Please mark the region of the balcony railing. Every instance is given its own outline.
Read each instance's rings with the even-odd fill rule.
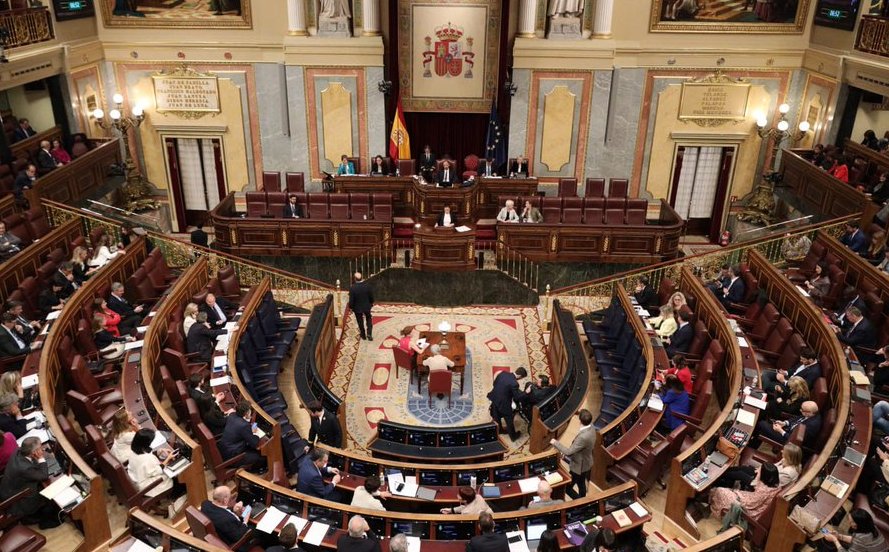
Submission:
[[[863,15],[860,21],[858,34],[856,38],[855,49],[864,52],[882,56],[889,56],[889,19],[877,16]]]
[[[14,9],[0,12],[0,28],[5,28],[9,36],[5,39],[4,46],[8,49],[48,41],[54,39],[54,30],[49,9],[45,7]]]

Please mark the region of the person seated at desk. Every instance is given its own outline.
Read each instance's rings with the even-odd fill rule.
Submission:
[[[82,286],[97,269],[96,267],[90,267],[88,263],[89,259],[89,254],[87,249],[82,246],[78,246],[74,249],[70,261],[72,265],[72,271],[75,283]]]
[[[528,164],[523,155],[519,155],[516,159],[512,164],[510,168],[510,177],[519,178],[528,178],[530,175]]]
[[[672,375],[678,378],[686,392],[691,394],[693,390],[693,385],[694,375],[684,355],[680,354],[676,354],[670,360],[671,366],[665,370],[658,370],[656,376],[657,381],[661,383],[665,382],[667,377]]]
[[[38,342],[33,345],[29,345],[26,341],[15,329],[16,321],[16,317],[8,312],[4,312],[0,317],[0,344],[0,357],[6,358],[19,356],[28,354],[32,351],[40,348],[42,341]],[[17,366],[10,365],[7,369],[16,370],[21,369],[21,365]]]
[[[347,155],[343,154],[341,157],[341,162],[337,169],[337,177],[342,175],[347,176],[356,174],[354,163],[350,161]]]
[[[280,530],[278,537],[278,544],[267,548],[265,552],[301,552],[301,549],[297,546],[298,532],[294,523],[288,523]],[[390,552],[392,552],[392,541],[390,541]]]
[[[105,265],[112,260],[125,253],[124,248],[116,248],[112,253],[111,248],[111,236],[108,234],[103,234],[99,239],[98,244],[95,249],[93,257],[87,263],[90,267],[99,268]]]
[[[195,229],[190,234],[190,242],[191,244],[207,248],[209,247],[209,236],[203,228],[203,223],[199,223],[195,225]]]
[[[20,252],[22,247],[22,242],[20,238],[9,232],[7,232],[5,223],[0,220],[0,260],[5,260]]]
[[[310,418],[310,422],[309,443],[316,444],[318,443],[338,448],[342,448],[342,429],[340,423],[335,414],[324,408],[321,402],[316,400],[309,403],[306,407],[309,412]],[[307,445],[305,449],[307,453],[310,447]]]
[[[690,323],[694,313],[682,309],[678,314],[678,329],[666,340],[668,343],[665,349],[668,356],[671,358],[677,354],[684,354],[688,352],[694,337],[694,329]]]
[[[164,459],[160,460],[153,452],[151,446],[156,434],[155,430],[147,428],[141,428],[135,434],[131,443],[131,454],[127,468],[127,474],[140,491],[153,483],[156,479],[161,479],[160,483],[146,492],[146,496],[156,497],[174,489],[174,481],[164,473],[163,469],[178,456],[175,452],[168,449],[163,453]]]
[[[452,168],[449,160],[444,160],[442,163],[442,167],[437,179],[437,185],[440,187],[451,187],[455,179],[455,170]]]
[[[111,434],[113,441],[109,451],[120,463],[126,466],[133,454],[132,447],[132,443],[137,431],[141,430],[139,424],[135,417],[125,408],[120,408],[113,416],[111,422]]]
[[[802,451],[796,444],[788,443],[782,448],[782,458],[775,465],[778,470],[779,486],[784,487],[795,482],[798,478],[802,470]],[[741,490],[752,491],[758,468],[750,465],[742,465],[728,468],[714,483],[715,487],[733,488],[736,482],[740,484]]]
[[[52,146],[51,153],[52,157],[56,162],[58,166],[62,166],[71,162],[71,155],[63,146],[60,140],[56,139],[52,141]]]
[[[14,329],[29,345],[37,335],[40,330],[42,325],[40,321],[32,321],[27,319],[23,314],[24,306],[21,301],[12,300],[7,302],[6,307],[6,311],[15,317]]]
[[[459,506],[442,508],[439,513],[446,514],[450,513],[455,514],[477,514],[486,513],[491,514],[492,510],[487,504],[483,497],[479,494],[471,486],[461,486],[458,490]]]
[[[60,299],[67,299],[80,287],[76,281],[73,272],[73,263],[66,261],[60,264],[56,272],[50,277],[53,281],[58,282],[61,287],[59,294]]]
[[[359,515],[354,515],[349,520],[347,534],[341,535],[337,541],[337,552],[380,552],[381,550],[379,539],[371,530],[369,525],[365,519]]]
[[[549,377],[545,375],[538,375],[534,382],[529,381],[525,385],[523,401],[520,406],[521,414],[526,421],[530,422],[534,406],[544,401],[554,390],[554,386],[551,385]]]
[[[824,534],[824,541],[835,550],[853,552],[879,552],[887,550],[887,542],[875,525],[871,514],[864,509],[856,508],[850,511],[851,524],[848,535],[843,535],[835,531],[830,531]]]
[[[24,191],[32,189],[37,178],[37,167],[33,164],[29,164],[26,168],[19,172],[13,184],[13,192],[19,205],[26,204],[27,200],[24,196]]]
[[[525,367],[520,367],[513,373],[507,370],[501,372],[495,377],[492,390],[486,396],[491,402],[489,409],[490,415],[498,426],[498,431],[503,432],[502,420],[511,439],[515,442],[521,434],[515,429],[514,420],[516,412],[513,405],[521,405],[523,392],[519,389],[519,381],[528,376]]]
[[[441,227],[453,227],[457,225],[457,219],[456,215],[451,212],[451,207],[446,205],[443,209],[443,212],[439,215],[435,225],[436,228]]]
[[[61,310],[64,306],[65,300],[58,296],[63,286],[58,283],[51,280],[48,286],[41,291],[37,299],[37,308],[41,315],[45,318],[53,311]]]
[[[23,417],[19,405],[19,397],[13,393],[7,393],[0,396],[0,431],[12,433],[17,439],[23,437],[29,430],[28,426],[29,420]]]
[[[107,300],[101,297],[97,297],[94,301],[94,306],[93,308],[94,316],[100,316],[104,318],[103,326],[113,337],[120,337],[119,327],[118,326],[122,320],[120,314],[110,309],[108,306]]]
[[[6,500],[24,490],[33,491],[22,499],[12,504],[7,513],[21,518],[24,524],[38,524],[40,529],[48,529],[60,526],[59,511],[54,502],[42,496],[40,492],[49,478],[49,474],[46,456],[47,454],[38,437],[29,437],[24,439],[18,451],[9,460],[0,483],[0,500]]]
[[[62,166],[62,164],[56,161],[51,152],[51,145],[49,141],[44,140],[40,142],[40,149],[38,150],[36,162],[38,168],[38,172],[42,174],[48,173],[58,167]]]
[[[526,200],[520,217],[521,222],[526,223],[539,223],[543,222],[543,217],[539,209],[533,206],[529,200]]]
[[[771,397],[775,397],[787,394],[788,380],[794,376],[802,378],[805,382],[807,386],[807,390],[811,390],[814,386],[817,379],[823,374],[817,357],[817,353],[810,347],[803,347],[799,353],[799,364],[790,374],[787,370],[771,371],[766,371],[762,374],[761,385],[763,390]]]
[[[342,478],[338,469],[326,466],[330,455],[325,449],[315,448],[300,461],[296,491],[316,497],[337,502],[342,502],[342,495],[336,490],[336,486]],[[332,481],[325,483],[325,477],[330,477]]]
[[[374,157],[371,167],[370,174],[374,176],[388,176],[391,172],[387,163],[382,156],[378,155]]]
[[[660,307],[659,316],[648,319],[649,325],[654,329],[656,334],[663,339],[668,338],[674,334],[678,328],[675,313],[673,308],[669,303]]]
[[[144,305],[131,306],[124,296],[125,290],[123,283],[117,282],[113,282],[110,287],[111,291],[108,300],[108,305],[110,309],[118,313],[121,317],[121,323],[118,325],[121,335],[130,334],[140,325],[143,317]]]
[[[472,537],[466,545],[466,552],[509,552],[510,547],[507,537],[504,533],[494,533],[495,523],[491,513],[487,512],[482,512],[479,516],[479,534]]]
[[[841,243],[859,255],[863,255],[867,250],[870,241],[867,235],[861,230],[857,221],[851,220],[844,223],[844,233],[840,239]]]
[[[818,405],[813,401],[804,401],[801,407],[801,416],[788,420],[778,420],[772,421],[760,419],[757,424],[754,436],[750,444],[754,449],[759,447],[760,441],[758,437],[762,436],[780,444],[786,443],[790,435],[797,426],[801,424],[805,425],[805,431],[802,446],[811,450],[820,432],[822,425],[822,420],[818,410]]]
[[[221,328],[229,321],[236,308],[235,304],[222,297],[218,297],[212,293],[208,293],[205,298],[205,302],[200,307],[200,311],[207,314],[207,322],[214,328]]]
[[[431,355],[422,362],[424,366],[428,367],[430,372],[441,371],[446,371],[454,366],[455,364],[452,360],[441,354],[441,347],[437,344],[433,344],[430,349]]]
[[[27,118],[19,119],[18,126],[14,129],[13,138],[13,142],[17,142],[28,138],[37,134],[37,131],[32,128]]]
[[[5,469],[13,455],[17,452],[18,448],[17,440],[13,434],[9,432],[5,432],[3,435],[2,443],[0,443],[0,471],[6,470]]]
[[[732,265],[729,269],[729,281],[727,285],[716,291],[717,299],[727,308],[733,303],[740,303],[744,298],[746,291],[744,282],[740,277],[740,268],[736,265]]]
[[[18,371],[9,371],[0,376],[0,396],[8,393],[16,395],[21,401],[26,397],[23,389],[21,373]]]
[[[183,310],[182,327],[184,336],[187,336],[191,327],[196,321],[196,317],[199,310],[198,305],[195,303],[189,302]]]
[[[540,480],[537,489],[537,499],[529,503],[527,507],[529,509],[543,508],[554,505],[563,504],[565,500],[561,499],[552,499],[552,493],[553,491],[551,485],[545,480]]]
[[[665,391],[662,400],[664,407],[664,413],[661,425],[665,427],[665,432],[671,432],[685,422],[682,418],[677,415],[688,416],[691,407],[689,394],[685,389],[682,383],[677,376],[671,374],[666,376],[664,385]]]
[[[303,217],[304,215],[302,208],[297,202],[297,198],[295,194],[291,194],[288,199],[288,203],[284,205],[282,217],[287,218],[291,218],[298,219]]]
[[[497,176],[497,169],[494,158],[489,156],[481,161],[478,171],[478,176]]]
[[[379,491],[381,484],[380,479],[376,476],[371,475],[366,478],[363,486],[360,486],[355,489],[350,505],[373,510],[386,511],[386,508],[380,500],[380,498],[389,498],[393,495],[386,491]]]
[[[798,376],[792,376],[787,381],[786,386],[781,385],[776,387],[781,390],[769,396],[766,411],[766,415],[773,419],[788,417],[796,417],[800,415],[802,404],[809,399],[810,395],[808,386],[803,378]]]
[[[251,424],[252,412],[250,405],[245,401],[241,401],[237,406],[235,414],[228,416],[222,435],[218,442],[219,451],[224,460],[230,460],[244,452],[245,456],[239,465],[250,471],[266,467],[266,461],[259,452],[260,439],[255,430],[255,424]]]
[[[411,355],[411,364],[412,368],[416,368],[417,356],[424,351],[420,348],[413,336],[414,330],[414,326],[405,326],[401,331],[401,336],[399,339],[397,346],[403,351]]]
[[[106,318],[100,313],[95,313],[93,319],[92,324],[93,340],[96,348],[101,356],[101,360],[112,361],[121,359],[125,353],[124,342],[133,342],[136,338],[130,335],[120,336],[114,336],[106,327]]]
[[[409,546],[407,539],[404,533],[398,533],[390,538],[388,544],[389,548],[389,552],[408,552]]]
[[[434,179],[434,175],[436,168],[437,157],[433,154],[429,145],[425,145],[423,154],[420,157],[419,162],[420,174],[427,183],[432,183]]]
[[[827,263],[821,260],[814,268],[814,272],[812,278],[803,282],[802,288],[806,291],[813,302],[818,306],[822,306],[823,299],[829,292],[831,285],[831,281],[827,272]]]
[[[226,544],[230,546],[237,542],[250,530],[248,526],[241,518],[244,508],[243,504],[239,501],[230,506],[231,500],[231,490],[225,485],[216,487],[212,492],[212,500],[205,500],[201,505],[201,511],[211,522],[217,534]],[[249,549],[249,545],[243,545],[238,552]]]
[[[210,389],[208,380],[209,373],[203,375],[198,373],[192,374],[189,380],[189,396],[195,401],[202,421],[214,435],[220,435],[224,430],[226,423],[226,416],[235,412],[235,409],[227,409],[224,413],[220,405],[225,400],[225,394],[221,392],[213,394]]]
[[[507,200],[504,205],[504,206],[499,212],[496,218],[497,221],[502,222],[507,222],[516,223],[520,221],[519,216],[515,209],[515,205],[513,200]]]
[[[657,306],[657,293],[650,285],[648,278],[644,277],[638,279],[634,289],[633,296],[639,306],[647,310],[647,309]]]
[[[872,349],[876,348],[876,333],[873,326],[869,320],[864,317],[860,309],[856,307],[851,307],[846,310],[845,322],[847,327],[843,332],[836,326],[832,327],[841,343],[853,349],[859,359],[868,359],[869,353],[863,349]]]
[[[194,361],[202,363],[210,363],[213,356],[216,344],[216,337],[227,333],[226,329],[212,329],[207,321],[207,312],[199,312],[196,316],[196,322],[192,325],[186,338],[186,349],[189,354],[196,353]]]
[[[724,531],[733,523],[739,520],[742,511],[755,520],[768,511],[781,489],[778,469],[774,464],[764,463],[760,467],[752,485],[753,491],[736,490],[724,488],[716,488],[711,491],[709,499],[711,516],[716,519],[722,519]],[[729,512],[733,505],[737,505],[733,512]]]

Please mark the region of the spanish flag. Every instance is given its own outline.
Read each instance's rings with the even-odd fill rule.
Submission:
[[[397,108],[390,135],[389,154],[390,158],[394,161],[401,159],[411,159],[410,139],[407,131],[403,114],[401,100],[399,99],[397,104]]]

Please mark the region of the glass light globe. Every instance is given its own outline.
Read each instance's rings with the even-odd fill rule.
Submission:
[[[119,93],[115,93],[112,98],[114,103],[117,104],[122,104],[123,102],[123,98],[122,94]]]
[[[789,104],[783,103],[779,106],[779,111],[781,114],[785,114],[789,112],[790,108]]]
[[[798,127],[801,132],[805,133],[809,131],[811,127],[809,122],[808,121],[804,121],[799,124],[799,127]]]
[[[778,130],[783,132],[788,130],[790,124],[786,121],[780,121],[777,125]]]
[[[120,111],[116,109],[112,109],[109,114],[112,119],[115,120],[119,120],[121,117],[121,113]]]
[[[756,124],[759,128],[764,128],[768,125],[768,120],[764,117],[759,117],[761,118],[757,119]]]
[[[442,321],[438,326],[438,330],[441,332],[447,332],[451,330],[451,326],[449,322],[445,321]]]
[[[142,105],[138,104],[134,107],[133,106],[132,112],[135,117],[139,117],[143,116],[144,112],[144,109]]]
[[[103,119],[105,114],[103,110],[99,108],[98,108],[93,111],[93,114],[94,118],[99,119]]]

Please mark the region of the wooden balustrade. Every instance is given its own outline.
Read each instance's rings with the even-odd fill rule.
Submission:
[[[82,200],[98,191],[106,182],[110,166],[121,162],[120,139],[113,139],[102,143],[94,149],[75,159],[70,163],[54,170],[40,177],[35,181],[32,189],[25,191],[25,196],[32,206],[39,205],[42,198],[53,200],[67,205],[76,205]]]
[[[62,140],[62,132],[60,126],[55,126],[51,128],[40,132],[35,135],[25,139],[16,142],[10,145],[11,156],[15,159],[21,159],[25,160],[36,161],[36,153],[39,148],[42,141],[46,140],[52,143],[53,140]]]
[[[7,29],[9,36],[4,42],[4,46],[9,49],[52,40],[55,38],[51,12],[47,6],[41,6],[7,10],[0,13],[0,27]]]
[[[860,51],[881,56],[889,56],[889,20],[879,16],[865,14],[861,16],[858,33],[856,37],[854,48]]]

